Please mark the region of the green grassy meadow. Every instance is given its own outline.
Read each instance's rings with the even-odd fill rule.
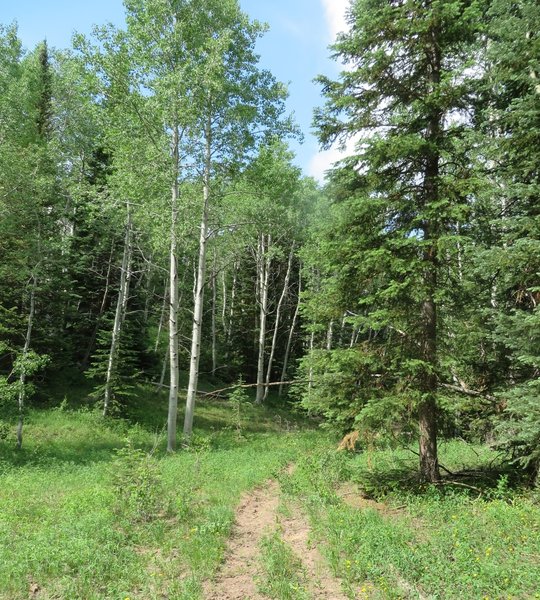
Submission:
[[[540,508],[533,492],[520,491],[503,475],[475,490],[460,486],[419,487],[411,477],[417,462],[412,452],[380,450],[351,455],[335,451],[336,441],[299,417],[274,406],[256,407],[249,401],[239,406],[225,400],[202,400],[197,407],[197,429],[191,449],[169,456],[164,452],[163,426],[167,401],[150,389],[143,389],[127,419],[107,419],[69,396],[54,409],[31,411],[26,425],[23,451],[17,452],[8,441],[0,441],[0,596],[3,600],[36,599],[135,600],[202,598],[202,584],[218,570],[240,496],[272,476],[280,481],[284,497],[299,503],[312,525],[312,535],[351,598],[540,598]],[[277,538],[268,538],[260,552],[269,577],[260,589],[270,598],[293,598],[291,586],[300,591],[301,573],[293,573],[295,563]],[[482,469],[495,458],[490,451],[455,441],[442,446],[442,462],[450,469]],[[347,505],[339,491],[343,485],[378,499],[378,504],[357,507]],[[283,467],[293,462],[298,466],[292,474],[283,473]]]

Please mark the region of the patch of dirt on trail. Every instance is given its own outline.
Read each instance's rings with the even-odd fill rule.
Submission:
[[[347,596],[342,593],[340,583],[331,573],[318,549],[309,542],[309,528],[303,516],[297,508],[293,506],[286,517],[280,517],[281,533],[283,541],[288,544],[301,561],[306,570],[306,579],[308,583],[308,588],[313,600],[347,600]]]
[[[277,481],[269,480],[262,486],[244,495],[237,509],[235,524],[226,548],[225,561],[213,582],[208,582],[204,587],[204,599],[209,600],[263,600],[267,598],[258,591],[256,581],[261,574],[260,559],[260,545],[263,537],[278,529],[283,540],[301,561],[312,600],[347,600],[347,596],[342,592],[339,580],[333,577],[322,556],[316,547],[311,544],[309,539],[310,529],[303,515],[297,507],[291,506],[286,516],[278,513],[280,498],[280,489]],[[291,473],[295,466],[290,465],[285,469],[285,473]]]
[[[274,528],[276,524],[276,516],[279,499],[279,485],[274,481],[268,481],[265,485],[243,496],[237,511],[235,525],[226,550],[226,559],[214,583],[205,586],[204,597],[208,600],[261,600],[265,597],[258,593],[255,581],[259,571],[259,545],[263,536]]]

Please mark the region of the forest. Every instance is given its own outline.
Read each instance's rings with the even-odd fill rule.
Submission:
[[[0,26],[0,599],[156,599],[539,598],[540,587],[540,5],[537,0],[350,0],[347,27],[329,49],[341,73],[317,78],[321,97],[312,122],[322,148],[348,148],[321,184],[297,167],[290,143],[304,135],[286,108],[287,86],[261,65],[255,46],[268,28],[242,11],[238,0],[124,0],[125,28],[96,24],[91,35],[75,34],[71,48],[24,48],[15,23]]]

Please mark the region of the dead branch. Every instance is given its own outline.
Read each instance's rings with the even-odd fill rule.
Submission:
[[[468,396],[475,397],[481,397],[486,399],[492,402],[496,402],[499,400],[494,396],[478,391],[469,389],[465,387],[451,384],[443,383],[439,383],[440,386],[445,388]]]

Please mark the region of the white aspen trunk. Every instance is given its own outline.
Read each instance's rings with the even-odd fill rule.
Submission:
[[[309,378],[308,385],[308,397],[311,393],[311,392],[313,385],[313,368],[312,364],[313,356],[314,344],[315,334],[316,333],[312,332],[310,338],[309,348],[310,360]]]
[[[329,352],[332,349],[333,337],[334,322],[335,321],[331,320],[328,327],[327,334],[326,348]]]
[[[292,266],[292,262],[294,253],[294,243],[293,243],[289,256],[286,274],[283,289],[278,302],[276,310],[276,314],[271,346],[270,353],[268,360],[266,376],[266,385],[265,387],[263,401],[266,401],[268,397],[271,377],[271,374],[275,352],[283,302],[288,292],[290,278]]]
[[[206,250],[208,238],[208,213],[210,190],[211,144],[211,123],[209,117],[205,129],[205,139],[206,143],[205,156],[203,194],[203,206],[200,230],[199,250],[193,318],[191,351],[190,358],[190,366],[184,425],[184,437],[188,442],[192,434],[194,411],[198,381],[202,325],[206,259]]]
[[[163,388],[165,379],[167,366],[169,359],[169,350],[168,347],[163,358],[161,376],[160,375],[160,380],[158,386],[158,393],[161,392],[162,388]]]
[[[28,318],[27,331],[25,339],[25,343],[23,348],[21,372],[19,378],[19,384],[20,386],[18,400],[18,410],[17,441],[17,448],[21,450],[23,439],[24,411],[26,399],[26,361],[29,353],[34,319],[35,311],[35,296],[37,284],[37,278],[34,272],[32,275],[32,284],[30,294],[30,304]]]
[[[215,250],[214,252],[211,281],[212,289],[212,301],[211,324],[212,352],[212,369],[211,373],[213,377],[217,369],[217,337],[216,322],[217,300],[216,259]]]
[[[287,372],[288,364],[292,342],[301,304],[301,272],[299,272],[298,293],[298,299],[290,328],[283,362],[283,366],[280,380],[281,382],[286,381]],[[281,397],[283,393],[283,383],[280,383],[278,390],[278,395]]]
[[[165,282],[164,289],[164,293],[162,306],[156,339],[155,343],[155,347],[154,351],[157,353],[161,336],[161,334],[165,320],[166,310],[167,305],[168,287],[168,282]]]
[[[346,317],[347,313],[344,313],[342,317],[340,328],[340,331],[338,341],[338,345],[341,349],[343,342],[343,336],[345,328],[346,321]]]
[[[224,268],[221,275],[222,283],[222,304],[221,317],[223,334],[226,335],[227,331],[226,308],[227,310],[227,294],[226,277],[226,273]]]
[[[101,304],[96,319],[94,327],[83,358],[81,363],[81,367],[84,371],[89,363],[101,322],[105,309],[108,297],[110,284],[110,277],[112,268],[114,249],[114,241],[112,242],[108,264],[105,285],[105,289],[102,298]]]
[[[112,398],[112,387],[113,377],[117,368],[120,339],[127,309],[131,271],[132,240],[131,207],[129,201],[127,203],[127,219],[123,255],[121,268],[120,285],[113,327],[111,343],[108,361],[104,394],[103,416],[107,415],[109,411]]]
[[[237,280],[239,266],[238,262],[235,262],[234,267],[233,279],[231,291],[231,296],[229,314],[229,318],[227,332],[227,342],[229,342],[231,338],[232,334],[232,327],[234,315]]]
[[[268,290],[270,267],[270,256],[271,236],[268,234],[266,245],[263,234],[259,244],[259,254],[257,262],[257,267],[259,272],[260,298],[260,306],[259,327],[258,350],[257,382],[256,403],[261,404],[264,399],[264,361],[265,349],[266,327],[268,307]]]
[[[173,148],[172,148],[175,172],[174,181],[172,187],[171,210],[170,253],[169,298],[169,392],[167,430],[167,451],[173,453],[176,449],[176,440],[179,384],[178,329],[179,307],[178,272],[178,253],[177,230],[179,190],[178,180],[179,160],[179,134],[178,127],[175,127],[173,133]]]

